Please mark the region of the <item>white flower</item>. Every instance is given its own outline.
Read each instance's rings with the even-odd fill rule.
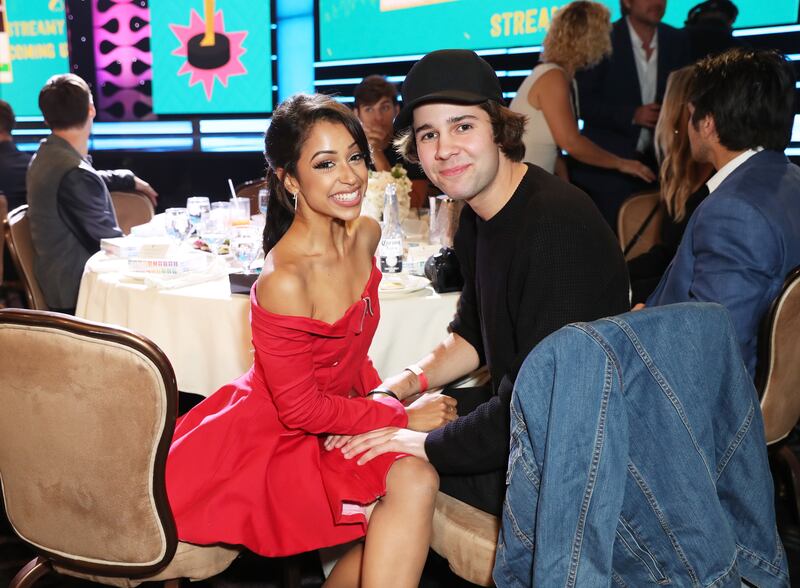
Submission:
[[[404,220],[408,215],[410,207],[410,194],[412,187],[411,181],[407,176],[406,170],[398,163],[389,171],[369,172],[369,179],[364,201],[362,207],[362,214],[369,216],[380,221],[383,213],[385,188],[390,182],[395,184],[398,203],[398,209],[400,220]]]

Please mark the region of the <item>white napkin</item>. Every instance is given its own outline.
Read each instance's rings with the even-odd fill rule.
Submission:
[[[131,235],[142,237],[159,237],[167,235],[165,224],[165,215],[161,213],[156,215],[147,223],[131,227]]]

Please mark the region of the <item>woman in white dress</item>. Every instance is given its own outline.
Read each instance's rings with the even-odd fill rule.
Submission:
[[[563,149],[576,159],[587,164],[615,170],[636,176],[650,183],[656,178],[654,172],[639,161],[621,158],[601,148],[579,132],[576,119],[579,114],[578,95],[574,75],[577,70],[590,67],[598,63],[611,52],[610,15],[606,7],[596,2],[580,0],[570,3],[556,13],[543,44],[543,51],[540,62],[522,83],[510,105],[511,110],[526,115],[528,119],[524,136],[526,148],[525,161],[538,165],[551,173],[556,171],[559,150]],[[559,175],[566,175],[566,170],[558,168]]]

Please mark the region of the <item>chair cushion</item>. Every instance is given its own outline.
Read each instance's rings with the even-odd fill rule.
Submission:
[[[433,522],[432,549],[447,560],[450,568],[457,575],[473,583],[483,586],[493,586],[492,572],[500,523],[498,518],[447,495],[439,491],[437,496]]]
[[[202,580],[218,574],[225,570],[239,554],[240,550],[234,547],[217,545],[213,546],[203,546],[180,542],[173,558],[167,566],[157,574],[141,578],[125,578],[98,576],[76,572],[57,565],[52,566],[59,573],[92,581],[97,583],[125,588],[134,587],[144,582],[169,580],[170,579],[185,578],[195,581]]]

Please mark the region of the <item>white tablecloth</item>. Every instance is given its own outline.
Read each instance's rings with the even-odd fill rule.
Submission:
[[[249,299],[247,295],[231,294],[227,277],[176,289],[158,289],[126,281],[113,265],[103,261],[104,254],[100,252],[88,261],[81,283],[76,315],[90,320],[122,326],[138,332],[153,340],[165,353],[172,363],[180,390],[207,396],[248,370],[253,358],[249,320]],[[370,355],[380,375],[384,377],[394,374],[426,353],[445,337],[447,327],[455,312],[458,294],[436,294],[430,287],[419,292],[401,297],[381,298],[381,320],[370,350]]]

